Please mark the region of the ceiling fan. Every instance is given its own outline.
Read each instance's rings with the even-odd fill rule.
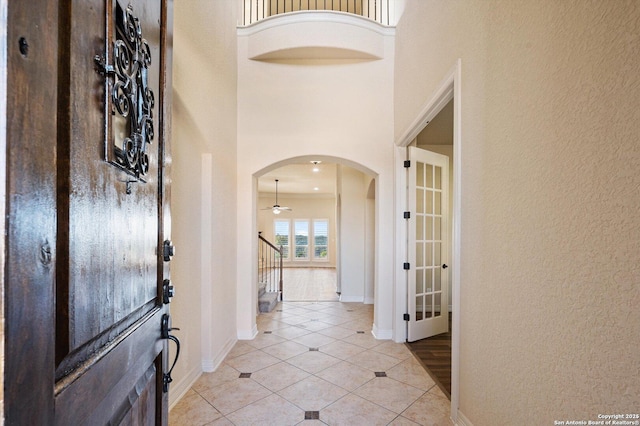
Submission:
[[[260,210],[272,210],[273,214],[279,214],[283,211],[292,211],[292,209],[291,208],[278,205],[278,184],[279,180],[275,178],[276,187],[275,204],[271,207],[267,207]]]

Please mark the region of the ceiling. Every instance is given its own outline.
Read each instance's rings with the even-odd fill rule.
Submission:
[[[278,186],[278,194],[313,194],[334,195],[336,190],[336,163],[331,163],[321,162],[316,166],[320,171],[314,172],[313,170],[315,166],[311,162],[308,161],[297,164],[293,164],[287,165],[267,173],[258,179],[258,193],[275,193],[275,179],[279,179]],[[313,189],[318,187],[318,191]]]

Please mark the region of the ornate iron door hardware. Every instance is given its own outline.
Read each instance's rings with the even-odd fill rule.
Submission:
[[[175,247],[170,240],[165,240],[163,243],[163,257],[164,261],[170,261],[171,257],[175,255]]]
[[[97,54],[94,59],[100,73],[106,77],[107,98],[106,119],[109,124],[115,120],[112,115],[118,114],[125,123],[122,130],[114,133],[114,139],[122,137],[121,140],[111,141],[107,135],[107,160],[142,181],[149,170],[149,156],[146,148],[154,139],[153,109],[155,104],[154,94],[149,85],[149,71],[152,61],[151,50],[147,40],[143,38],[140,20],[135,16],[131,4],[125,10],[116,2],[115,23],[116,39],[113,43],[113,64],[108,63],[110,46],[108,40],[105,58]],[[121,137],[115,133],[122,133]],[[107,34],[111,33],[107,28]]]
[[[163,371],[163,392],[167,393],[169,389],[169,385],[172,381],[171,373],[176,364],[179,357],[180,351],[180,342],[178,338],[169,333],[173,330],[179,330],[179,328],[172,328],[171,323],[170,314],[163,314],[161,321],[161,338],[170,340],[175,342],[177,346],[176,351],[176,355],[174,360],[169,370],[165,374]]]
[[[171,281],[169,279],[165,279],[163,282],[163,303],[166,304],[170,303],[171,299],[175,294],[175,290],[173,285],[171,285]]]

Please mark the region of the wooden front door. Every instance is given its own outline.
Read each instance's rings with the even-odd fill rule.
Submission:
[[[169,277],[170,232],[169,197],[169,159],[171,72],[171,0],[8,0],[7,39],[7,163],[5,290],[5,422],[11,425],[89,425],[112,424],[152,425],[167,424],[167,419],[170,319],[166,292]]]

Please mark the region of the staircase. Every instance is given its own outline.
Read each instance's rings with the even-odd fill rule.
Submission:
[[[259,232],[259,246],[258,269],[259,282],[258,285],[258,304],[259,312],[271,312],[282,298],[282,247],[277,247],[262,237]]]
[[[278,302],[278,292],[266,292],[266,283],[260,283],[258,291],[258,302],[259,312],[264,313],[270,312],[274,309]]]

